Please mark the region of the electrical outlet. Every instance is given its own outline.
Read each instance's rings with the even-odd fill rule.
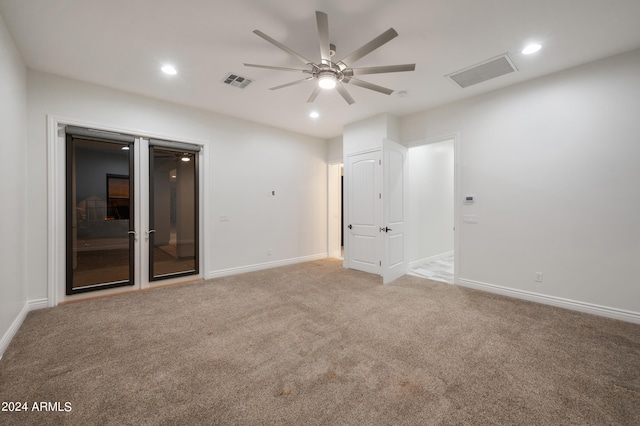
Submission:
[[[539,272],[536,272],[535,275],[535,282],[543,282],[543,273]]]

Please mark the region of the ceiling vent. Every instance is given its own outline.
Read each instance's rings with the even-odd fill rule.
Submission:
[[[518,70],[509,55],[505,54],[461,70],[445,76],[449,78],[462,88],[465,88]]]
[[[254,81],[253,80],[243,77],[236,75],[238,74],[228,73],[226,77],[221,81],[225,84],[242,89],[246,88],[250,84]]]

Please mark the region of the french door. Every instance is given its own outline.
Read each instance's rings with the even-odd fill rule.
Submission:
[[[124,286],[140,288],[153,281],[199,274],[198,165],[198,147],[194,145],[170,142],[67,126],[66,135],[66,295]]]
[[[153,281],[198,273],[198,184],[197,174],[198,152],[175,147],[170,144],[157,145],[161,142],[151,139],[149,149],[149,229],[145,232],[149,242],[149,279]]]

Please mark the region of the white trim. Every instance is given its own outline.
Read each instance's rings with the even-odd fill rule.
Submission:
[[[20,312],[14,320],[11,325],[7,331],[0,340],[0,357],[2,356],[19,329],[23,322],[26,316],[29,311],[28,305],[26,302],[25,304]]]
[[[110,126],[103,123],[99,123],[48,114],[47,116],[48,120],[51,120],[56,123],[56,127],[59,124],[76,126],[110,132],[123,133],[137,137],[151,138],[171,141],[182,142],[202,146],[207,145],[206,141],[183,137],[181,136],[173,136],[164,134],[160,134],[140,129],[126,128]]]
[[[544,304],[581,312],[628,322],[640,324],[640,312],[635,312],[578,301],[552,296],[521,290],[465,279],[459,279],[458,285],[479,290]]]
[[[412,269],[419,265],[423,263],[430,262],[438,259],[442,257],[450,256],[454,254],[454,251],[450,251],[445,253],[444,253],[417,260],[413,261],[409,263],[409,269]]]
[[[324,259],[328,258],[327,253],[320,253],[318,254],[286,259],[275,261],[237,267],[211,271],[207,273],[206,279],[209,279],[238,274],[257,271],[267,269],[283,266],[306,262]]]
[[[47,212],[48,219],[47,242],[47,284],[48,306],[53,307],[57,305],[58,301],[58,284],[61,276],[64,281],[64,265],[60,265],[62,253],[64,253],[64,245],[60,250],[60,245],[65,239],[60,235],[64,227],[64,216],[60,217],[60,207],[65,205],[61,200],[65,196],[59,197],[61,188],[64,195],[64,182],[60,182],[59,174],[63,172],[58,165],[65,163],[59,156],[58,129],[60,121],[52,116],[47,116],[47,162],[48,166],[47,177]]]
[[[32,311],[42,309],[49,307],[49,302],[47,298],[44,298],[40,299],[36,299],[27,301],[27,307],[29,312]]]
[[[28,313],[31,311],[48,307],[48,299],[39,299],[27,301],[6,332],[0,340],[0,360],[4,353],[15,336],[25,319]]]

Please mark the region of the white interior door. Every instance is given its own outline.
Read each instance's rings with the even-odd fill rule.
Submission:
[[[380,150],[349,156],[347,164],[348,206],[348,215],[346,235],[348,236],[348,268],[377,274],[381,274],[381,234],[380,230],[381,218],[381,180],[382,172],[380,163],[381,155]]]
[[[406,164],[407,148],[397,143],[385,139],[383,143],[383,165],[382,169],[383,183],[383,195],[382,199],[383,219],[381,229],[383,237],[382,273],[384,284],[390,283],[407,272],[406,250],[407,242],[405,226],[408,204],[406,194]]]

